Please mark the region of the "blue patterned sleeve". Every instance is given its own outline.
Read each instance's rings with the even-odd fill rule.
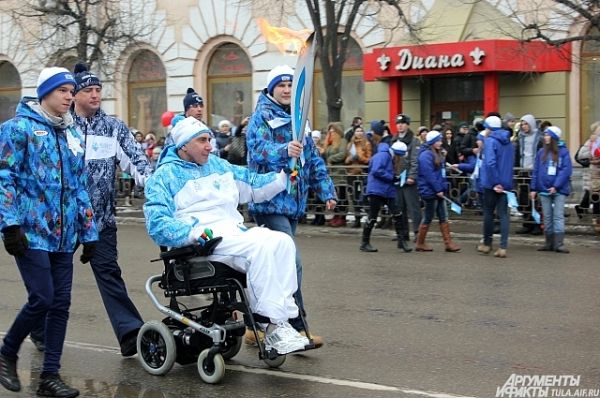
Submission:
[[[147,232],[157,245],[172,247],[181,247],[190,244],[189,237],[192,227],[188,224],[180,221],[175,218],[175,209],[173,182],[178,180],[177,176],[168,165],[164,165],[157,170],[150,178],[147,182],[145,189],[146,202],[143,207],[146,223]]]
[[[17,214],[15,181],[18,166],[23,160],[27,144],[27,135],[20,129],[18,123],[9,121],[2,124],[0,128],[0,226],[0,230],[12,225],[19,225],[21,222]]]
[[[257,112],[252,117],[248,126],[246,139],[247,143],[249,161],[254,162],[262,166],[266,166],[266,170],[279,170],[287,167],[288,158],[287,146],[287,142],[275,142],[273,139],[273,132],[268,123],[264,121],[261,115]]]
[[[152,173],[152,168],[146,156],[141,148],[137,146],[133,136],[125,124],[119,119],[117,129],[117,137],[119,145],[117,149],[117,156],[121,169],[131,175],[135,179],[135,185],[144,186],[147,179]]]

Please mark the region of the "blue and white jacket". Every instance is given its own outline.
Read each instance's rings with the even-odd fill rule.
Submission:
[[[18,105],[15,118],[6,121],[0,128],[0,230],[12,225],[20,225],[29,242],[29,248],[51,252],[73,252],[77,241],[82,242],[97,241],[98,235],[89,196],[85,188],[84,157],[82,138],[72,124],[72,119],[69,114],[63,115],[61,123],[53,122],[45,115],[36,98],[24,97]]]
[[[571,192],[570,183],[570,178],[572,174],[572,164],[568,149],[563,141],[559,141],[558,158],[556,164],[552,158],[552,154],[548,153],[544,161],[544,148],[540,149],[536,155],[534,168],[532,173],[530,186],[532,191],[540,193],[547,193],[549,188],[554,187],[559,194],[568,196]],[[554,174],[550,175],[548,171],[554,169]]]
[[[85,118],[72,113],[77,127],[84,139],[85,145],[85,164],[87,175],[86,186],[92,202],[98,230],[102,231],[105,227],[116,227],[115,214],[115,177],[117,163],[123,171],[131,175],[136,185],[144,186],[146,179],[152,174],[152,169],[144,152],[136,143],[134,138],[130,131],[123,121],[108,115],[100,109],[90,118]]]
[[[289,159],[287,148],[288,143],[292,141],[291,122],[291,116],[284,108],[273,100],[264,91],[260,94],[256,108],[249,122],[246,136],[248,152],[248,169],[260,173],[283,170],[287,168]],[[250,203],[250,211],[254,214],[261,214],[265,215],[276,214],[283,215],[295,219],[299,218],[305,213],[309,187],[314,191],[320,200],[324,202],[336,198],[335,188],[328,174],[325,163],[315,146],[311,138],[304,136],[303,147],[305,162],[299,170],[297,178],[297,189],[291,193],[286,190],[281,192],[270,201],[262,203]]]
[[[242,232],[247,228],[243,226],[243,217],[237,210],[238,204],[252,201],[257,203],[268,200],[286,188],[287,176],[283,173],[275,173],[257,174],[242,166],[233,165],[213,154],[209,155],[208,163],[201,165],[181,159],[178,155],[175,146],[168,146],[162,151],[155,174],[148,180],[145,190],[146,200],[144,211],[148,233],[159,246],[180,247],[195,243],[206,227],[212,229],[215,236],[225,236]]]

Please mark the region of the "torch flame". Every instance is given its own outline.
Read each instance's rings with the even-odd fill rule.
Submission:
[[[305,29],[297,31],[284,27],[279,27],[271,26],[266,19],[260,18],[257,23],[262,34],[268,42],[275,45],[282,54],[296,55],[306,47],[306,40],[312,31]]]

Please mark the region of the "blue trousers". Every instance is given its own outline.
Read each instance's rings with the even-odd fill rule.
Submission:
[[[298,221],[283,215],[254,215],[255,222],[259,226],[263,226],[272,230],[283,232],[294,238]],[[294,295],[295,300],[298,307],[302,314],[306,314],[301,291],[302,271],[302,266],[300,254],[296,245],[296,265],[298,289]],[[304,326],[300,317],[288,321],[297,330],[304,330],[305,326]]]
[[[565,232],[564,211],[566,196],[561,194],[549,195],[544,195],[540,194],[539,196],[541,201],[543,211],[545,230],[546,234],[552,234],[563,233]]]
[[[494,221],[494,211],[500,221],[500,229],[501,235],[500,244],[500,248],[507,249],[509,230],[510,216],[508,210],[508,206],[507,195],[503,193],[498,193],[491,189],[484,189],[482,206],[483,210],[483,233],[484,245],[491,246],[493,237]]]
[[[114,227],[106,227],[100,232],[94,255],[90,262],[104,306],[109,317],[114,332],[119,342],[123,341],[124,336],[128,333],[138,329],[143,325],[143,321],[137,309],[129,297],[117,260],[118,255],[117,248],[117,229]],[[31,333],[37,336],[43,335],[44,331],[35,329]]]
[[[58,373],[62,354],[70,308],[73,268],[73,253],[56,253],[39,250],[26,250],[24,255],[15,257],[17,265],[28,294],[28,301],[22,308],[3,340],[4,344],[0,350],[3,355],[10,358],[17,358],[21,344],[34,327],[45,327],[45,344],[43,372],[48,373]]]
[[[437,214],[438,219],[440,224],[442,223],[446,223],[448,218],[447,213],[446,202],[442,199],[436,196],[437,197],[422,198],[425,204],[424,215],[421,221],[422,224],[429,225],[433,221],[433,217]]]

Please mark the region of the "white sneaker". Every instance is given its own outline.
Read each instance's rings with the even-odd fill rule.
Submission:
[[[276,324],[277,327],[272,331],[265,335],[265,350],[275,349],[278,354],[282,355],[299,350],[303,349],[309,344],[309,340],[304,336],[303,336],[291,326],[288,322],[281,321]]]

